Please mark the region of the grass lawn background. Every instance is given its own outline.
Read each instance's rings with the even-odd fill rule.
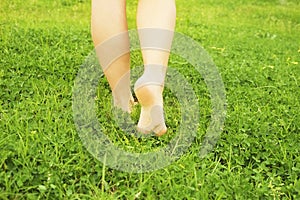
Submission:
[[[225,84],[228,105],[227,116],[224,130],[215,150],[203,159],[198,158],[199,145],[209,123],[210,109],[209,96],[202,79],[195,71],[176,56],[171,57],[170,63],[186,76],[196,90],[202,115],[198,137],[186,155],[168,167],[157,171],[141,174],[127,173],[107,168],[88,153],[77,134],[73,120],[72,105],[72,88],[79,68],[88,54],[93,50],[90,33],[90,1],[52,0],[41,0],[13,1],[1,0],[0,15],[0,199],[202,199],[300,199],[300,119],[299,115],[300,105],[300,5],[298,1],[254,0],[213,1],[191,0],[177,0],[177,23],[176,30],[194,39],[208,51],[218,68]],[[166,94],[166,109],[170,127],[176,127],[174,119],[178,118],[177,113],[172,111],[172,103],[177,100],[170,94]],[[135,28],[135,16],[137,1],[127,0],[129,28]],[[100,84],[105,90],[104,100],[108,100],[109,88],[104,78]],[[144,147],[156,141],[162,145],[166,139],[143,141]],[[136,145],[131,141],[120,140],[124,148]],[[133,55],[132,64],[141,63],[139,56]],[[115,141],[123,137],[112,133]],[[105,108],[110,108],[105,104],[101,104]]]

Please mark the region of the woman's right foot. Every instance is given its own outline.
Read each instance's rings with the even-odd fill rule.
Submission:
[[[138,131],[145,134],[150,134],[148,133],[154,132],[157,136],[161,136],[167,132],[167,128],[165,124],[163,106],[163,96],[162,98],[163,87],[159,85],[152,85],[148,84],[150,85],[145,85],[135,90],[135,93],[141,106],[141,109],[139,121],[137,127]]]

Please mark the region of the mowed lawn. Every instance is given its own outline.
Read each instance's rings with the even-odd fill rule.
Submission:
[[[202,78],[191,65],[176,55],[171,56],[170,65],[178,70],[192,85],[198,98],[200,115],[199,126],[197,137],[187,152],[179,160],[160,170],[143,173],[124,172],[106,167],[88,152],[79,137],[73,120],[72,99],[72,91],[77,73],[87,57],[93,49],[90,31],[90,0],[16,0],[12,1],[1,0],[0,7],[0,199],[300,199],[300,17],[300,4],[298,0],[207,0],[177,0],[177,20],[176,31],[192,38],[208,52],[214,61],[224,82],[227,100],[227,112],[225,126],[214,150],[202,159],[198,156],[202,141],[210,121],[211,108],[210,95]],[[126,150],[133,151],[158,149],[166,144],[176,133],[176,128],[181,119],[177,100],[170,90],[165,91],[165,106],[167,123],[170,128],[169,134],[161,138],[152,138],[137,140],[119,131],[106,119],[112,117],[110,109],[110,94],[107,82],[102,76],[99,85],[98,110],[99,120],[111,139]],[[127,0],[129,28],[135,29],[135,16],[137,1]],[[131,59],[132,67],[142,64],[139,52],[134,52]],[[137,121],[138,108],[132,116]]]

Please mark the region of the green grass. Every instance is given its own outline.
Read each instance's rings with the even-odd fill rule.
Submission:
[[[140,174],[123,172],[106,167],[89,153],[83,145],[76,131],[73,119],[72,104],[72,90],[77,73],[86,56],[93,50],[90,33],[90,2],[86,0],[76,1],[67,0],[55,1],[40,0],[16,1],[1,0],[0,15],[0,186],[0,199],[300,199],[300,117],[299,113],[300,107],[300,5],[297,0],[290,1],[262,0],[205,1],[199,0],[177,0],[177,23],[176,30],[194,39],[208,51],[218,68],[225,84],[228,105],[225,127],[214,151],[202,159],[198,158],[199,147],[210,119],[210,100],[205,84],[192,67],[184,64],[184,60],[172,55],[170,62],[190,81],[198,96],[201,114],[199,134],[187,153],[171,165],[161,170]],[[137,140],[113,131],[110,138],[128,151],[149,151],[164,145],[172,138],[171,134],[159,139]],[[167,121],[172,133],[176,131],[180,110],[176,105],[177,100],[167,89],[165,94]],[[99,121],[109,130],[113,130],[115,126],[101,118],[101,111],[110,116],[110,95],[107,83],[103,78],[98,85],[105,94],[99,98],[99,106],[103,106],[103,111],[98,110]],[[128,11],[129,27],[133,29],[137,1],[128,0]],[[132,64],[141,65],[139,53],[132,55]],[[138,113],[133,118],[137,120]]]

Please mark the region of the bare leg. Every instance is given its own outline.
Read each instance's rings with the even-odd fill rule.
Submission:
[[[115,106],[125,111],[130,112],[131,105],[133,100],[130,88],[130,61],[129,44],[128,29],[126,17],[126,0],[92,0],[92,15],[91,26],[93,42],[102,68],[112,90],[112,93]],[[116,53],[116,48],[119,51]]]
[[[137,24],[139,31],[139,36],[141,44],[143,59],[145,67],[144,73],[140,79],[139,78],[135,85],[135,93],[142,107],[140,118],[138,124],[138,129],[144,133],[154,132],[159,136],[164,134],[167,130],[164,119],[163,108],[163,98],[162,96],[165,74],[168,63],[169,55],[172,41],[173,33],[175,27],[176,13],[175,0],[139,0],[137,15]],[[154,49],[148,48],[152,41],[156,41],[157,39],[161,40],[163,44],[159,44],[156,46],[153,42]]]

